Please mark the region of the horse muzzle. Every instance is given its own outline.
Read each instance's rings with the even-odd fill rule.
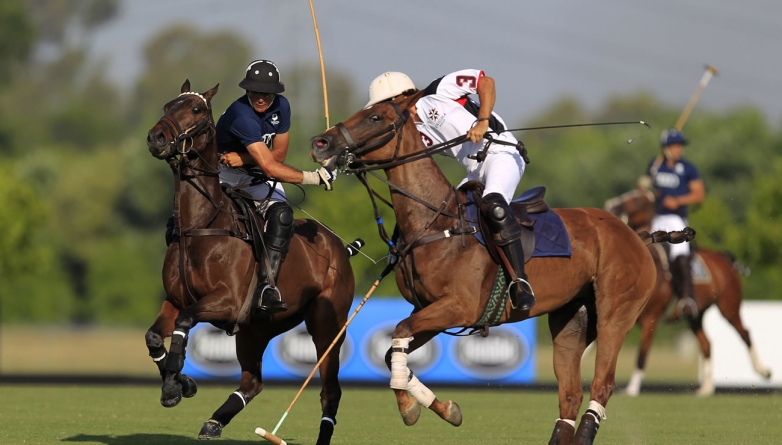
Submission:
[[[162,128],[154,128],[148,132],[147,145],[151,154],[158,159],[164,159],[168,158],[172,149],[173,145],[168,139]]]
[[[324,167],[328,169],[332,169],[335,167],[336,161],[334,146],[327,137],[321,136],[316,136],[311,139],[311,148],[310,157],[312,161],[319,163]]]

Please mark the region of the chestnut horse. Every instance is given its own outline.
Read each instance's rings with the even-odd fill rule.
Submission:
[[[262,390],[262,356],[271,339],[305,322],[320,358],[344,325],[354,296],[354,276],[345,247],[339,238],[324,226],[312,220],[298,220],[287,258],[281,269],[277,284],[288,307],[287,312],[268,316],[253,313],[250,305],[256,282],[257,263],[245,218],[238,213],[237,205],[223,192],[218,176],[218,156],[210,101],[217,91],[217,86],[201,94],[191,92],[189,80],[184,82],[180,95],[165,105],[163,118],[149,131],[147,142],[151,154],[171,165],[175,179],[174,209],[179,237],[168,248],[163,265],[163,281],[166,297],[158,316],[146,335],[146,344],[163,380],[161,405],[173,408],[183,397],[192,397],[197,390],[193,379],[181,373],[189,330],[199,322],[207,322],[236,336],[236,354],[241,367],[241,379],[239,387],[203,426],[198,438],[217,438],[234,416]],[[330,444],[341,394],[338,378],[340,348],[343,335],[319,367],[322,382],[321,401],[323,415],[317,445]],[[170,350],[166,351],[163,340],[172,336]]]
[[[450,236],[461,224],[459,203],[465,203],[465,192],[455,191],[424,145],[408,110],[424,93],[420,91],[361,110],[343,122],[312,139],[311,159],[329,168],[349,166],[348,173],[356,173],[369,190],[374,204],[374,193],[366,182],[365,171],[383,169],[391,192],[391,202],[399,230],[399,245],[412,246],[402,251],[396,280],[402,295],[415,306],[413,314],[396,325],[386,360],[391,372],[391,382],[404,423],[410,425],[417,422],[422,404],[456,427],[462,422],[461,410],[452,400],[441,402],[407,367],[407,356],[442,331],[452,328],[475,326],[488,302],[498,268],[485,247],[473,236],[464,237]],[[513,310],[506,299],[496,324],[512,323],[547,313],[554,344],[554,368],[559,384],[559,414],[550,444],[592,443],[614,387],[617,357],[624,339],[651,294],[655,283],[654,264],[642,238],[609,212],[593,208],[554,209],[564,222],[572,245],[572,257],[532,258],[525,268],[538,300],[530,311]],[[597,354],[589,407],[576,431],[575,424],[582,403],[581,358],[585,348],[597,338]],[[379,212],[375,209],[382,237],[386,238]]]
[[[703,396],[714,394],[714,388],[710,350],[710,343],[702,327],[703,314],[711,305],[716,304],[721,314],[736,330],[748,348],[754,369],[761,376],[767,379],[771,377],[770,369],[763,365],[752,345],[749,333],[742,323],[739,310],[742,300],[742,294],[740,273],[744,270],[730,254],[692,246],[693,259],[704,267],[693,267],[693,271],[701,271],[701,276],[694,276],[695,299],[698,307],[698,316],[687,320],[690,328],[697,338],[703,355],[700,372],[702,383],[696,394]],[[628,395],[637,396],[640,391],[647,357],[652,344],[656,326],[663,317],[674,295],[667,253],[660,244],[648,245],[652,254],[657,272],[657,281],[652,296],[637,321],[641,329],[641,339],[636,368],[626,389]],[[605,209],[626,221],[629,227],[637,231],[648,231],[655,213],[654,194],[649,190],[638,188],[606,201]]]

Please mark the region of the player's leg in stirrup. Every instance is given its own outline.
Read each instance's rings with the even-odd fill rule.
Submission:
[[[498,193],[491,193],[483,197],[482,209],[487,220],[489,228],[493,235],[494,239],[507,258],[517,278],[509,287],[511,305],[514,309],[529,310],[534,306],[536,300],[527,276],[524,270],[524,254],[521,242],[521,226],[515,218],[508,204],[503,196]]]
[[[269,262],[269,268],[264,264],[260,267],[258,275],[258,284],[254,293],[254,301],[260,311],[272,314],[287,311],[287,305],[282,299],[279,288],[270,286],[268,274],[270,270],[275,282],[279,274],[280,269],[287,253],[294,233],[294,222],[293,211],[285,201],[275,201],[268,208],[266,212],[266,226],[264,232],[264,241],[267,251],[267,258]]]

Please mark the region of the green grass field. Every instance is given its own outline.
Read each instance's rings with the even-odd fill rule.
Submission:
[[[54,444],[75,443],[87,445],[194,444],[202,424],[235,388],[210,386],[201,387],[196,396],[171,409],[163,408],[158,402],[159,388],[152,386],[52,386],[2,385],[0,391],[0,444]],[[344,389],[333,445],[398,444],[494,444],[546,443],[558,414],[556,393],[516,390],[468,390],[452,388],[434,388],[439,398],[456,400],[462,407],[465,422],[458,428],[452,427],[427,410],[415,426],[405,427],[396,410],[395,400],[390,389]],[[608,419],[602,422],[597,438],[598,444],[778,444],[782,435],[782,395],[718,395],[703,400],[689,394],[643,394],[637,399],[615,394],[608,406]],[[219,443],[234,445],[268,442],[253,434],[257,425],[272,430],[295,395],[297,388],[267,388],[225,428]],[[314,444],[317,437],[320,414],[317,387],[307,389],[294,407],[278,432],[290,445]]]

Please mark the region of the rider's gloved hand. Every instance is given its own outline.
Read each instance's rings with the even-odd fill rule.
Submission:
[[[319,169],[315,171],[319,176],[320,180],[318,185],[325,185],[325,190],[329,191],[333,189],[333,183],[336,179],[337,175],[337,170],[333,170],[329,171],[324,166]]]
[[[303,171],[303,177],[302,184],[307,185],[325,185],[325,189],[329,191],[333,189],[332,183],[336,180],[337,170],[328,170],[324,167],[322,167],[317,170],[312,172]]]

